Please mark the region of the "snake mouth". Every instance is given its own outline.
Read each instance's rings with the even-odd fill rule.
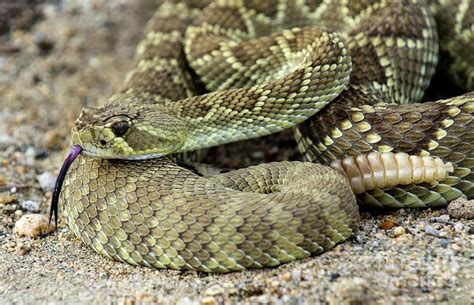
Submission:
[[[58,210],[59,198],[62,186],[68,170],[74,161],[81,152],[83,150],[82,146],[78,145],[74,145],[69,153],[66,158],[61,168],[57,179],[55,185],[52,196],[50,212],[49,219],[50,224],[54,213],[55,224],[55,228],[57,228],[58,216]]]

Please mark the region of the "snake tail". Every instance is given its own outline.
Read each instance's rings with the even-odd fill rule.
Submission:
[[[388,152],[382,153],[376,152],[372,152],[368,154],[362,154],[354,157],[349,157],[331,162],[330,166],[342,173],[349,179],[352,189],[355,194],[360,194],[370,190],[387,188],[391,188],[398,185],[406,185],[412,183],[420,183],[424,182],[431,183],[444,180],[448,177],[448,173],[455,171],[451,162],[444,163],[440,158],[435,158],[428,156],[423,157],[416,155],[409,155],[405,153],[396,153]]]

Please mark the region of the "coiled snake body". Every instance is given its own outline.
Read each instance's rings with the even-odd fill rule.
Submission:
[[[241,0],[196,1],[164,1],[148,25],[145,36],[137,50],[135,68],[128,74],[124,87],[102,107],[84,109],[73,130],[73,144],[77,145],[62,174],[72,165],[65,178],[61,197],[68,224],[72,231],[97,252],[113,259],[152,267],[222,272],[272,266],[320,253],[347,239],[357,227],[359,217],[353,188],[361,202],[382,206],[436,206],[458,197],[473,198],[473,127],[474,95],[470,94],[436,102],[413,104],[421,99],[437,66],[439,49],[449,60],[446,67],[457,82],[472,88],[471,59],[460,56],[464,49],[453,47],[463,43],[473,50],[472,25],[474,5],[466,1],[458,6],[444,7],[435,1],[316,1],[277,0],[273,1]],[[305,162],[285,162],[265,164],[205,178],[175,164],[167,155],[199,149],[274,133],[295,126],[298,146],[308,160],[332,165],[337,171],[323,165]]]

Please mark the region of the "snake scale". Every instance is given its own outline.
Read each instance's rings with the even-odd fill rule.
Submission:
[[[86,244],[102,255],[120,261],[157,268],[222,272],[274,266],[323,252],[348,238],[357,228],[359,219],[357,202],[380,206],[440,206],[457,197],[473,198],[474,142],[474,94],[468,94],[434,102],[419,103],[437,69],[468,90],[473,89],[474,5],[469,1],[434,1],[412,0],[389,1],[283,0],[264,1],[254,0],[182,1],[166,0],[150,20],[136,53],[136,65],[128,75],[122,89],[99,108],[84,108],[73,129],[73,149],[61,171],[53,199],[52,213],[57,214],[58,200],[63,203],[68,226]],[[172,155],[275,133],[295,126],[298,147],[309,162],[284,162],[264,164],[204,178],[175,163]]]

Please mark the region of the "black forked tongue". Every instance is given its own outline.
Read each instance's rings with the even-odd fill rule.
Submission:
[[[50,210],[49,223],[50,225],[54,212],[55,224],[55,228],[57,228],[58,216],[58,208],[59,198],[62,186],[66,175],[69,168],[73,162],[80,153],[82,151],[82,147],[78,145],[74,145],[65,160],[61,168],[57,179],[55,185],[52,196],[51,206]]]

